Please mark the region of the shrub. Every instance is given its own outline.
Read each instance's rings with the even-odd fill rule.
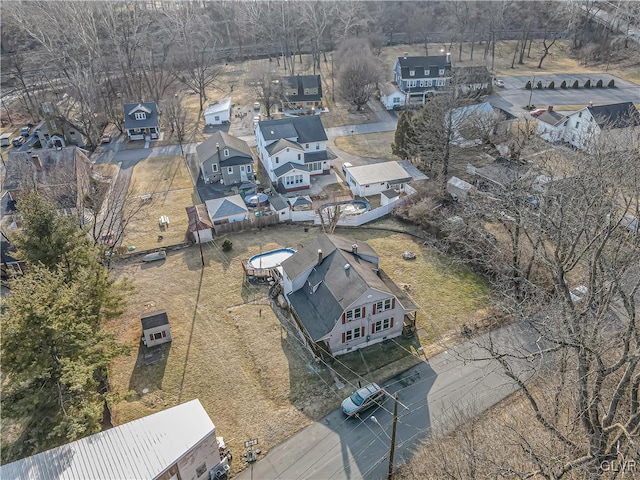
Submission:
[[[537,90],[538,89],[542,89],[543,88],[542,83],[541,81],[538,81],[536,85]]]
[[[598,88],[602,88],[603,86],[603,81],[600,79],[599,79],[596,84],[597,89]]]
[[[585,88],[589,88],[591,87],[591,83],[590,79],[589,79],[585,81],[584,86]]]
[[[572,86],[572,88],[577,89],[579,88],[579,84],[577,80],[575,80]]]
[[[561,89],[565,89],[567,88],[567,84],[566,81],[563,80],[560,86]]]
[[[611,79],[608,84],[609,89],[610,88],[614,88],[615,86],[615,84],[614,79]]]
[[[232,240],[226,239],[222,242],[222,249],[224,252],[228,252],[232,250],[233,246]]]
[[[555,88],[555,84],[554,81],[551,81],[548,86],[549,89],[553,89]]]
[[[531,90],[532,86],[531,81],[528,81],[525,87],[527,90]]]

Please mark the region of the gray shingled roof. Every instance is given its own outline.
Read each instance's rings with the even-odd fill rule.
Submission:
[[[326,132],[319,115],[311,115],[309,116],[295,117],[276,120],[263,121],[258,123],[258,127],[262,133],[263,137],[267,141],[283,138],[297,138],[297,142],[301,144],[327,140]]]
[[[640,113],[632,102],[623,102],[625,103],[612,104],[587,107],[587,108],[596,121],[599,127],[622,128],[632,126],[640,126]]]
[[[207,209],[212,220],[220,219],[244,213],[248,213],[248,210],[244,203],[243,198],[239,195],[234,195],[232,196],[209,200],[205,202]]]
[[[141,103],[132,103],[124,104],[124,125],[125,129],[143,128],[154,127],[159,127],[158,105],[154,102],[143,102]],[[147,114],[147,118],[143,120],[135,120],[135,111],[143,111]]]
[[[274,195],[269,197],[269,201],[272,207],[277,211],[283,210],[289,207],[289,206],[285,199],[280,195]]]
[[[124,424],[21,460],[1,466],[0,473],[1,480],[63,480],[118,479],[154,479],[207,436],[215,432],[215,427],[198,399],[188,402]],[[216,465],[206,465],[210,468]]]
[[[384,96],[389,96],[395,93],[399,93],[402,94],[402,93],[395,82],[389,82],[382,84],[379,86],[381,94],[386,95]]]
[[[295,169],[303,171],[309,172],[309,168],[305,165],[295,164],[291,162],[288,162],[283,165],[273,170],[273,172],[277,178]]]
[[[303,151],[304,153],[304,148],[300,144],[286,139],[287,138],[282,138],[266,147],[267,152],[271,155],[275,154],[279,152],[288,147]]]
[[[142,317],[141,318],[142,327],[143,331],[163,325],[168,325],[169,323],[168,317],[166,311],[160,311],[156,312],[150,313]]]
[[[222,131],[217,131],[206,140],[198,145],[197,145],[196,150],[200,163],[209,160],[212,156],[217,155],[217,151],[216,144],[219,144],[220,149],[222,150],[226,147],[231,148],[245,155],[252,160],[253,159],[251,150],[246,142],[239,138],[230,135]]]
[[[291,88],[297,89],[298,93],[297,95],[289,95],[286,97],[288,101],[292,102],[309,101],[320,101],[322,98],[322,84],[320,75],[298,75],[296,76],[289,76],[284,78],[284,82]],[[304,90],[309,88],[318,88],[318,94],[305,95]]]
[[[321,151],[306,152],[304,158],[304,164],[308,163],[326,160],[333,158],[326,150],[319,150]]]
[[[538,121],[541,121],[550,125],[555,126],[567,120],[568,117],[558,112],[554,111],[547,111],[538,117]]]
[[[439,68],[445,68],[445,75],[450,75],[451,71],[451,63],[447,61],[447,55],[440,55],[438,56],[397,57],[400,65],[402,78],[404,80],[439,77]],[[410,77],[410,70],[414,70],[415,74]],[[416,89],[412,88],[412,92],[417,91]]]

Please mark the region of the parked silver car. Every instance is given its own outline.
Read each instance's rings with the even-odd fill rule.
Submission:
[[[371,383],[359,389],[352,395],[342,402],[342,410],[347,416],[352,416],[361,412],[375,405],[380,405],[383,401],[386,393],[380,386],[375,383]]]

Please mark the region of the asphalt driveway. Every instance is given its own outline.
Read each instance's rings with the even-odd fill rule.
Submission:
[[[544,108],[550,105],[556,106],[569,105],[586,105],[592,101],[595,105],[627,102],[640,103],[640,86],[610,74],[604,73],[595,73],[593,74],[579,74],[528,76],[502,77],[506,87],[500,88],[487,99],[493,104],[506,110],[515,115],[523,116],[527,112],[522,108],[528,104],[531,96],[531,103],[537,107]],[[526,90],[525,85],[530,80],[534,85],[540,80],[544,87],[554,80],[555,89],[551,90],[544,88],[540,90]],[[589,78],[593,86],[600,78],[606,87],[602,88],[583,88],[584,83]],[[581,88],[577,89],[569,88],[560,90],[560,85],[564,79],[569,87],[577,79]],[[607,88],[606,86],[612,78],[615,82],[616,88]]]

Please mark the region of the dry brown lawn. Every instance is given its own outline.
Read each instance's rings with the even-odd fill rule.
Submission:
[[[143,160],[134,167],[129,192],[130,196],[128,208],[137,208],[140,202],[139,195],[152,194],[152,199],[136,216],[126,229],[123,241],[123,247],[135,246],[137,250],[146,250],[181,243],[185,241],[188,223],[185,208],[190,205],[200,203],[200,199],[193,185],[190,175],[182,157],[178,156],[171,157],[154,157]],[[169,216],[170,224],[168,229],[160,228],[158,221],[161,215]],[[162,240],[158,239],[161,234]]]
[[[150,265],[131,260],[119,260],[114,269],[114,278],[131,280],[134,290],[124,316],[108,325],[121,341],[134,347],[130,354],[115,361],[110,370],[110,384],[117,395],[114,404],[115,421],[120,424],[194,398],[199,398],[234,453],[242,451],[242,442],[251,437],[259,437],[264,452],[338,406],[343,397],[349,394],[359,375],[382,382],[419,361],[412,353],[419,344],[416,339],[399,339],[339,358],[332,366],[348,385],[339,392],[326,368],[312,360],[294,335],[289,335],[268,303],[266,286],[243,283],[242,263],[252,255],[279,247],[301,248],[320,232],[316,227],[305,233],[303,226],[282,226],[230,236],[234,246],[231,252],[223,253],[218,241],[202,246],[206,265],[202,270],[198,246],[170,253],[164,262]],[[382,267],[395,281],[404,286],[423,309],[419,314],[420,342],[435,344],[460,326],[484,315],[488,292],[483,281],[468,271],[455,269],[406,234],[361,229],[335,232],[369,242],[382,256]],[[140,314],[157,309],[167,309],[174,341],[165,349],[166,359],[153,366],[136,365],[140,335]],[[414,250],[419,256],[413,263],[401,259],[403,250]],[[241,462],[234,462],[234,469],[241,468]],[[402,227],[391,220],[396,229]]]
[[[400,159],[391,153],[391,144],[393,144],[395,132],[386,132],[367,134],[339,137],[335,139],[336,146],[348,153],[359,156],[375,158],[382,158],[391,161],[396,161]]]

